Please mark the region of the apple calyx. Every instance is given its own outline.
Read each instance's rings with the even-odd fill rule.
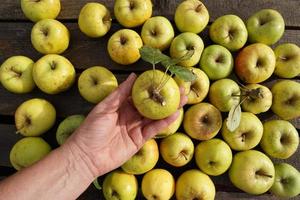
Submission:
[[[121,199],[118,193],[114,190],[112,190],[112,198],[115,199],[121,200]]]
[[[22,76],[22,72],[21,72],[17,70],[16,70],[14,66],[12,66],[10,70],[14,73],[14,77],[20,78]]]

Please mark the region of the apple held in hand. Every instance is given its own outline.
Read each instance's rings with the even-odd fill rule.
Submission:
[[[151,0],[116,0],[114,4],[114,14],[119,23],[125,27],[130,28],[139,26],[143,24],[147,19],[151,17],[152,13],[152,4]]]
[[[48,94],[56,94],[65,91],[71,87],[75,80],[76,73],[74,68],[72,64],[69,60],[62,56],[54,54],[50,54],[41,58],[34,64],[33,69],[33,77],[34,81],[40,90]]]
[[[216,19],[211,26],[209,30],[209,35],[213,42],[214,42],[225,47],[229,50],[232,51],[236,51],[242,48],[245,44],[247,40],[248,36],[247,30],[245,25],[243,21],[238,16],[234,15],[225,15]]]
[[[172,26],[172,25],[168,19],[162,16],[156,16],[148,19],[144,24],[142,28],[141,35],[143,41],[146,46],[148,46],[159,49],[163,51],[169,47],[174,37],[174,30]]]
[[[299,117],[300,117],[300,83],[290,80],[283,80],[274,84],[271,90],[273,95],[273,103],[271,108],[274,113],[280,117],[285,120],[293,119]]]
[[[56,20],[52,19],[43,19],[45,20],[38,21],[33,27],[31,33],[31,41],[34,48],[39,52],[43,54],[60,54],[62,53],[68,48],[70,39],[70,34],[67,28],[60,22]]]
[[[153,169],[145,174],[142,180],[142,192],[144,196],[147,200],[156,200],[154,199],[169,200],[173,196],[175,189],[175,181],[171,173],[164,169]]]
[[[108,47],[107,45],[108,52],[112,60],[118,63],[123,65],[127,65],[135,63],[140,57],[139,49],[143,46],[143,43],[141,38],[138,33],[132,30],[128,29],[121,29],[113,34],[110,38],[108,42]]]
[[[261,141],[260,144],[262,148],[266,154],[275,158],[284,159],[286,159],[293,155],[297,150],[299,143],[299,137],[298,133],[296,129],[290,122],[282,120],[273,120],[265,122],[263,126],[264,128],[263,136]]]
[[[95,66],[85,70],[80,76],[78,80],[78,85],[79,91],[82,97],[91,103],[97,103],[101,101],[106,97],[118,87],[118,83],[116,78],[113,73],[104,67],[99,66]]]
[[[300,73],[300,48],[295,44],[289,43],[286,43],[279,45],[275,48],[274,52],[276,57],[276,64],[275,71],[274,73],[278,76],[284,78],[293,78],[299,75]]]
[[[78,22],[79,27],[82,32],[88,36],[94,38],[102,37],[103,36],[110,30],[111,24],[112,19],[111,18],[110,11],[103,5],[99,3],[87,3],[81,10],[79,15]]]
[[[272,49],[268,46],[264,44],[260,43],[256,43],[251,45],[250,45],[241,50],[236,58],[235,63],[235,71],[239,78],[245,82],[248,83],[259,83],[264,81],[268,79],[273,73],[275,69],[275,65],[276,61],[275,55]]]
[[[116,170],[116,171],[111,172],[107,175],[106,176],[103,183],[103,193],[106,200],[124,199],[125,200],[133,200],[136,198],[138,189],[138,183],[136,178],[134,175],[128,174],[120,170]]]
[[[218,131],[221,129],[222,125],[222,117],[220,112],[217,108],[212,105],[208,103],[200,103],[192,106],[187,110],[185,114],[183,123],[184,129],[189,136],[195,139],[200,140],[208,140],[212,138],[217,135]]]
[[[31,92],[34,89],[35,85],[32,75],[32,70],[34,62],[29,58],[24,56],[13,56],[9,58],[1,65],[0,70],[0,80],[2,85],[9,91],[15,93],[19,93],[19,94]]]
[[[16,170],[20,170],[24,168],[28,167],[40,160],[48,154],[51,150],[51,148],[49,144],[43,139],[39,137],[25,137],[18,141],[12,148],[9,155],[11,164]]]
[[[185,32],[200,33],[207,25],[209,21],[209,13],[207,9],[203,3],[201,1],[197,0],[186,0],[179,4],[175,12],[175,17],[174,19],[177,27],[181,32]]]
[[[210,178],[210,177],[200,171],[201,170],[191,169],[193,170],[188,170],[184,172],[184,173],[180,175],[176,183],[176,199],[179,200],[195,199],[212,200],[215,198],[215,194],[216,192],[214,184]]]
[[[264,154],[258,151],[254,150],[249,150],[247,151],[243,151],[238,153],[233,157],[233,161],[231,166],[229,170],[229,177],[232,183],[238,188],[248,193],[257,195],[262,194],[266,192],[270,189],[274,182],[274,178],[275,174],[274,166],[271,160]]]
[[[56,111],[52,104],[47,101],[43,99],[39,99],[35,98],[24,102],[18,107],[15,113],[15,123],[17,130],[17,132],[23,135],[24,136],[38,136],[46,132],[47,131],[54,125],[56,117]]]
[[[27,18],[34,22],[36,22],[45,19],[55,19],[58,15],[61,9],[61,7],[60,0],[21,0],[21,7],[23,12]]]
[[[285,29],[285,25],[284,20],[280,13],[275,10],[271,9],[262,9],[251,16],[246,22],[250,42],[255,43],[257,42],[266,44],[267,45],[271,45],[276,43],[281,38],[283,34]]]
[[[206,47],[203,52],[201,57],[200,64],[200,68],[206,73],[210,80],[216,80],[224,78],[228,76],[229,76],[232,71],[234,63],[233,57],[232,56],[229,50],[228,51],[225,47],[218,45],[211,45],[207,47]]]

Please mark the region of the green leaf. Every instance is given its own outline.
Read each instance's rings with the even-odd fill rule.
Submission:
[[[143,47],[139,49],[140,54],[142,59],[147,62],[148,62],[154,65],[163,61],[167,59],[169,59],[169,57],[165,55],[158,49],[147,46],[143,46]]]
[[[190,50],[192,51],[189,51],[183,56],[179,58],[171,58],[167,56],[169,58],[167,59],[166,59],[161,62],[164,67],[172,66],[176,65],[181,62],[189,59],[193,56],[194,52],[194,50]]]
[[[191,82],[195,80],[197,77],[192,71],[187,68],[180,66],[176,65],[174,66],[170,66],[169,71],[173,74],[174,74],[179,78],[187,82]]]
[[[236,103],[238,104],[234,104],[231,108],[229,112],[227,120],[226,125],[229,131],[233,132],[234,131],[237,129],[240,123],[241,119],[241,108],[240,103]]]
[[[98,180],[98,178],[97,178],[93,181],[93,185],[97,188],[95,189],[102,190],[102,188],[99,183]]]

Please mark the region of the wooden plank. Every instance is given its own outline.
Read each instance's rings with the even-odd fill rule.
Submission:
[[[222,15],[229,14],[235,14],[245,19],[246,19],[250,16],[255,12],[263,8],[272,8],[277,10],[281,12],[288,26],[300,26],[300,21],[298,20],[300,17],[300,12],[296,9],[300,7],[300,1],[292,0],[271,0],[273,1],[265,0],[216,0],[215,1],[209,0],[201,0],[207,7],[209,11],[211,17],[210,21],[214,20],[218,17]],[[25,18],[21,10],[19,0],[2,0],[0,8],[0,19],[5,20],[24,20]],[[90,2],[89,0],[81,0],[75,1],[65,0],[61,0],[62,4],[62,10],[58,18],[61,19],[77,19],[79,14],[80,10],[85,3]],[[153,9],[154,12],[153,15],[163,15],[169,18],[169,19],[173,19],[174,14],[177,6],[182,0],[152,0],[154,6]],[[108,0],[102,0],[101,2],[105,4],[109,8],[112,13],[114,1]]]

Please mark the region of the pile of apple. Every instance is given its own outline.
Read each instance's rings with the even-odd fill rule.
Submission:
[[[300,193],[300,175],[297,169],[286,163],[273,164],[270,158],[287,159],[296,152],[299,144],[299,136],[297,130],[288,120],[300,118],[300,84],[295,79],[300,73],[300,48],[295,44],[287,43],[279,45],[273,50],[269,45],[275,44],[284,34],[285,25],[281,14],[271,9],[263,9],[248,18],[245,24],[237,15],[227,15],[217,18],[209,28],[209,37],[215,44],[205,47],[199,33],[204,30],[209,21],[209,14],[204,4],[198,0],[186,0],[179,4],[176,10],[174,20],[177,28],[181,33],[176,36],[173,26],[168,19],[162,16],[152,16],[152,4],[150,0],[116,0],[114,6],[114,15],[117,21],[126,28],[113,33],[108,42],[107,49],[112,60],[123,65],[133,64],[141,58],[152,64],[153,69],[142,73],[137,79],[132,90],[133,103],[142,116],[156,120],[165,118],[177,111],[180,103],[180,87],[184,88],[189,105],[180,109],[180,116],[169,127],[157,134],[157,140],[153,139],[147,141],[140,151],[116,170],[106,176],[103,185],[103,192],[106,199],[119,199],[128,200],[137,198],[138,184],[135,175],[143,175],[141,189],[145,199],[169,199],[175,194],[178,200],[197,199],[214,199],[216,190],[210,176],[219,176],[228,171],[231,182],[238,188],[248,193],[258,195],[269,191],[280,197],[294,197]],[[72,63],[61,55],[69,46],[70,34],[67,28],[60,22],[55,19],[60,11],[60,0],[48,0],[33,1],[21,0],[22,10],[27,17],[37,23],[32,27],[31,38],[33,47],[44,56],[35,62],[25,56],[15,56],[7,59],[0,68],[0,81],[8,91],[21,94],[31,92],[35,86],[47,94],[57,94],[70,88],[75,81],[76,73]],[[51,103],[43,99],[31,99],[20,105],[15,114],[16,131],[26,137],[17,142],[10,152],[11,164],[18,170],[31,165],[49,153],[52,149],[40,136],[54,125],[56,118],[56,111]],[[115,76],[105,67],[95,66],[87,69],[78,78],[78,89],[83,98],[92,103],[99,103],[119,85]],[[78,23],[81,31],[88,36],[95,38],[102,37],[110,30],[112,19],[109,10],[101,3],[87,3],[80,12]],[[58,144],[62,144],[82,122],[86,118],[82,115],[75,115],[67,118],[59,125],[56,136]],[[180,175],[176,182],[172,174],[165,169],[154,169],[160,155],[171,166],[182,167],[194,158],[199,169],[190,169]],[[270,109],[281,119],[262,122],[256,115],[267,111]],[[263,84],[273,75],[281,78],[270,89]],[[130,28],[142,26],[141,35]],[[165,66],[165,72],[156,69],[156,65]],[[185,133],[177,132],[181,126]],[[260,145],[261,151],[252,149]],[[237,55],[234,59],[233,52]],[[163,53],[169,52],[169,56]]]

